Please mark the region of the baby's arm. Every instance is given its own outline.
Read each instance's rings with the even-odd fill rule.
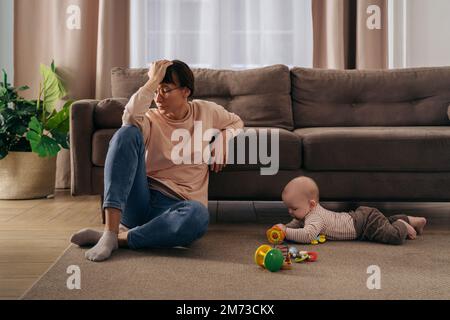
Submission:
[[[298,228],[296,229],[289,227],[286,230],[286,239],[300,243],[309,243],[319,235],[324,226],[323,221],[319,215],[314,216],[309,218],[307,222],[306,220],[303,228]]]
[[[300,228],[304,226],[304,222],[303,220],[299,220],[294,218],[291,222],[287,223],[286,226],[288,228]]]

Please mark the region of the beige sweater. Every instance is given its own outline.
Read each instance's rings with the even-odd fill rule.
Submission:
[[[202,159],[200,164],[194,163],[194,155],[197,150],[197,160],[199,155],[198,150],[204,151],[209,142],[201,140],[201,149],[194,147],[194,137],[191,142],[191,150],[190,154],[191,164],[184,163],[176,164],[172,161],[171,153],[173,148],[181,142],[171,140],[172,134],[175,129],[185,129],[190,132],[190,137],[194,136],[194,121],[201,121],[202,129],[202,136],[207,129],[214,128],[219,130],[243,128],[244,124],[237,114],[228,112],[221,106],[213,102],[202,100],[194,100],[189,102],[189,109],[187,114],[182,120],[173,120],[160,113],[158,109],[148,109],[154,97],[154,88],[145,85],[134,94],[126,105],[122,118],[122,125],[132,124],[140,129],[144,138],[147,176],[158,182],[154,185],[164,186],[182,199],[199,201],[207,207],[208,199],[209,165]]]
[[[318,205],[305,216],[304,221],[294,219],[286,225],[286,239],[300,243],[309,243],[319,235],[324,234],[328,240],[352,240],[356,239],[357,235],[354,225],[353,218],[346,212],[335,212],[325,209],[319,203]],[[302,222],[304,222],[304,226],[302,228]]]

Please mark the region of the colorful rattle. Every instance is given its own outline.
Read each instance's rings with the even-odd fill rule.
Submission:
[[[274,249],[269,245],[261,245],[256,251],[254,257],[256,264],[267,269],[272,272],[276,272],[282,268],[284,261],[284,256],[282,252],[278,249]]]
[[[276,245],[280,244],[284,241],[285,237],[285,234],[279,227],[275,226],[267,230],[266,234],[268,241],[274,245]]]

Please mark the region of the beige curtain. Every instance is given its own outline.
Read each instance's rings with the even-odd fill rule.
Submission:
[[[383,69],[388,68],[388,38],[387,23],[388,19],[387,0],[312,0],[313,22],[313,35],[314,43],[313,64],[315,68],[344,69]]]
[[[103,99],[111,96],[110,71],[112,67],[119,66],[125,67],[129,65],[129,0],[16,0],[14,6],[14,60],[15,86],[27,85],[32,88],[24,93],[25,98],[33,99],[37,97],[40,78],[39,69],[40,62],[49,65],[53,59],[64,80],[71,99]],[[56,179],[55,184],[56,188],[70,188],[70,162],[69,151],[64,149],[58,154]]]

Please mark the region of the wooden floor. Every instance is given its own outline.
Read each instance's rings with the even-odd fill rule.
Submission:
[[[99,196],[86,196],[72,197],[67,189],[55,192],[55,197],[50,199],[28,200],[0,200],[0,299],[17,299],[50,267],[69,245],[69,238],[72,233],[84,227],[91,227],[102,228]]]

